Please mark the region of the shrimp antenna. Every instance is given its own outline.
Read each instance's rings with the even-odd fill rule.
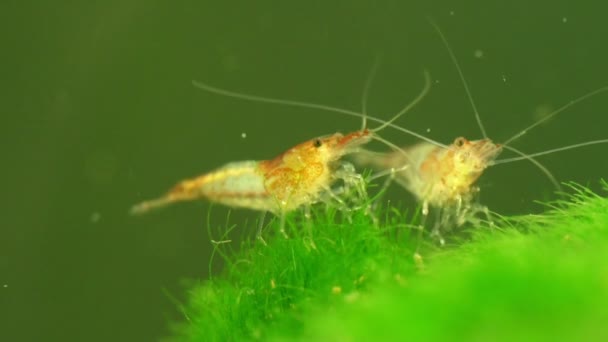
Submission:
[[[362,119],[362,124],[361,131],[365,130],[367,125],[367,108],[370,89],[379,67],[381,63],[382,58],[382,54],[377,54],[374,59],[374,62],[368,74],[365,82],[361,101],[363,118]],[[386,145],[391,148],[391,149],[404,155],[407,160],[411,163],[410,157],[403,149],[387,140],[380,137],[376,134],[373,134],[371,138]],[[380,173],[377,177],[383,177]],[[372,130],[373,132],[382,128]]]
[[[361,131],[365,129],[367,124],[367,107],[370,89],[379,67],[381,63],[382,56],[378,53],[375,57],[374,62],[370,70],[365,83],[362,95],[362,114],[363,114]]]
[[[579,143],[552,149],[534,153],[519,157],[508,158],[495,161],[494,165],[500,164],[504,164],[521,160],[550,154],[563,151],[574,149],[578,148],[592,145],[608,143],[608,139],[599,139],[601,140],[596,140]],[[504,146],[504,147],[514,151],[514,149],[510,147]]]
[[[531,155],[527,154],[522,151],[506,145],[503,145],[503,148],[507,149],[521,156],[516,158],[512,158],[510,159],[524,160],[528,160],[541,170],[549,179],[558,192],[562,192],[562,187],[554,176],[549,170],[548,168],[543,165],[534,158],[535,155]],[[506,163],[502,160],[493,162],[493,165],[501,164]]]
[[[407,105],[389,120],[383,123],[379,127],[369,130],[374,133],[380,131],[388,126],[392,126],[393,122],[406,113],[419,103],[429,92],[432,84],[430,73],[426,70],[424,70],[425,85],[416,98]],[[387,140],[382,138],[377,134],[373,134],[372,138],[388,146],[392,149],[404,155],[411,165],[413,163],[411,158],[403,149]],[[364,91],[364,98],[367,97],[371,83],[378,67],[379,59],[377,58],[366,83]],[[366,101],[362,101],[364,118],[367,116],[366,111]],[[361,129],[365,129],[365,124]]]
[[[456,57],[447,40],[440,28],[435,22],[432,18],[428,17],[427,19],[437,32],[449,54],[450,57],[455,66],[465,90],[466,94],[471,105],[478,125],[484,138],[487,138],[487,134],[481,119],[479,112],[475,103],[473,99],[472,95],[461,68]]]
[[[336,107],[312,103],[300,101],[279,99],[235,92],[219,88],[208,85],[199,81],[193,80],[192,83],[195,87],[202,90],[220,95],[254,102],[275,104],[280,105],[320,110],[361,118],[363,115],[360,113]],[[415,132],[392,123],[397,118],[393,118],[388,124],[385,120],[370,116],[366,116],[368,120],[380,123],[415,137],[430,143],[434,145],[446,148],[447,146]],[[409,105],[396,116],[399,117],[413,105]],[[414,100],[414,104],[418,102],[421,95]],[[429,91],[423,90],[422,97]]]
[[[378,127],[372,130],[372,132],[376,132],[381,130],[389,126],[393,127],[393,122],[397,120],[400,117],[405,114],[419,103],[428,93],[432,85],[430,73],[426,70],[424,70],[425,85],[422,90],[414,100],[407,105],[392,118],[382,124]]]
[[[553,112],[524,129],[512,137],[507,140],[504,144],[508,144],[513,141],[528,133],[532,129],[534,128],[558,114],[583,101],[593,96],[603,92],[608,91],[608,86],[604,86],[579,97],[569,102]]]

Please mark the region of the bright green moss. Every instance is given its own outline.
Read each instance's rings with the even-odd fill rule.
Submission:
[[[476,227],[469,236],[457,245],[441,249],[426,245],[421,247],[422,262],[413,257],[417,242],[406,223],[408,219],[393,209],[377,211],[378,225],[362,212],[354,213],[350,220],[338,217],[336,212],[317,211],[311,221],[314,226],[312,239],[306,230],[293,228],[303,224],[291,221],[291,238],[269,237],[267,246],[257,242],[242,247],[241,251],[228,257],[229,264],[221,275],[192,288],[185,319],[176,327],[175,339],[188,341],[293,340],[355,341],[376,340],[531,340],[608,340],[608,200],[576,186],[577,193],[567,201],[557,203],[543,215],[509,218],[497,223],[498,228]]]

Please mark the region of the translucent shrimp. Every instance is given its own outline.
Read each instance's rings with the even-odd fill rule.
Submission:
[[[342,167],[340,160],[343,156],[354,151],[360,146],[371,141],[371,133],[368,129],[344,135],[339,133],[307,141],[288,150],[272,160],[256,161],[243,161],[229,163],[215,170],[192,179],[181,181],[162,197],[137,204],[130,211],[134,214],[141,214],[177,202],[203,199],[235,208],[243,208],[272,213],[281,218],[280,230],[285,236],[284,225],[285,214],[305,205],[310,205],[325,199],[324,193],[331,191],[331,185],[340,178],[345,184],[359,184],[361,178],[353,169]]]
[[[433,230],[433,234],[438,235],[440,228],[445,228],[455,220],[460,225],[474,214],[480,211],[488,212],[486,208],[477,204],[474,200],[479,188],[474,185],[485,169],[491,165],[494,160],[502,151],[502,146],[487,139],[472,141],[459,137],[454,143],[446,147],[441,147],[424,142],[408,147],[403,148],[404,154],[382,153],[367,151],[361,151],[354,156],[355,163],[362,166],[371,166],[380,170],[395,169],[408,165],[409,167],[393,174],[394,180],[415,196],[422,205],[422,211],[425,221],[431,207],[439,210],[437,221]]]
[[[357,173],[352,165],[341,160],[346,155],[354,152],[373,139],[377,140],[398,151],[399,148],[378,136],[378,132],[406,113],[428,93],[431,84],[429,75],[425,72],[425,86],[419,95],[389,121],[375,120],[384,123],[375,129],[367,129],[365,119],[360,130],[344,135],[339,133],[307,141],[288,150],[272,160],[232,162],[206,174],[180,182],[162,197],[137,204],[130,211],[134,214],[142,214],[154,209],[178,202],[203,199],[233,207],[269,212],[281,217],[281,231],[283,231],[285,214],[304,206],[308,206],[317,202],[342,201],[332,189],[332,185],[340,179],[346,187],[355,187],[360,195],[365,193],[362,177]],[[214,93],[257,102],[286,103],[295,106],[337,111],[338,109],[317,105],[266,98],[223,90],[209,86],[200,82],[192,82],[196,87]],[[366,116],[359,113],[344,111],[350,115],[361,117]]]
[[[608,91],[608,87],[600,88],[572,101],[521,131],[503,144],[497,144],[488,138],[480,116],[460,67],[444,36],[437,25],[431,21],[447,49],[460,77],[484,139],[470,141],[462,137],[456,138],[452,144],[446,147],[424,142],[401,149],[406,153],[380,153],[363,150],[355,156],[356,163],[365,166],[372,166],[378,169],[392,169],[407,165],[411,166],[394,175],[395,181],[414,195],[421,204],[424,221],[429,213],[429,206],[437,209],[437,219],[432,232],[443,243],[440,231],[449,229],[452,224],[460,225],[472,219],[477,213],[482,212],[489,216],[488,208],[475,201],[479,188],[475,184],[487,167],[520,160],[529,160],[543,172],[559,190],[559,184],[549,170],[533,158],[535,157],[569,149],[608,142],[608,139],[596,140],[532,154],[526,154],[508,145],[545,121],[584,100],[599,93]],[[496,159],[505,148],[521,156],[497,161]]]
[[[338,162],[345,155],[354,151],[360,146],[371,141],[371,133],[368,129],[344,135],[339,133],[307,141],[288,150],[272,160],[231,162],[215,170],[192,179],[181,181],[162,197],[135,205],[130,211],[134,214],[141,214],[176,202],[203,199],[233,207],[272,212],[276,214],[291,211],[305,204],[317,202],[322,192],[328,189],[335,180],[341,179],[350,184],[355,174],[347,172],[338,172]]]

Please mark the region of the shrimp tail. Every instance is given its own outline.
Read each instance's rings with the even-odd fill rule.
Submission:
[[[135,205],[130,210],[130,215],[139,215],[147,213],[153,210],[159,209],[177,202],[192,200],[202,197],[200,190],[200,182],[198,178],[193,180],[186,180],[181,182],[176,185],[164,196],[154,199],[145,201]]]
[[[175,202],[175,200],[167,196],[159,198],[142,202],[133,206],[129,211],[131,215],[141,215],[149,212],[150,211],[164,207]]]

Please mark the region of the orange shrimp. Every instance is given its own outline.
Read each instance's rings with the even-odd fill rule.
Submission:
[[[360,146],[369,142],[372,137],[371,131],[365,129],[345,135],[339,133],[310,140],[295,146],[271,160],[232,162],[210,172],[197,177],[179,182],[166,194],[159,198],[143,202],[132,207],[131,214],[141,214],[177,202],[204,199],[232,207],[249,209],[273,213],[281,218],[280,232],[285,236],[284,227],[285,214],[305,205],[309,205],[326,199],[323,194],[331,191],[331,185],[340,178],[345,185],[360,184],[361,176],[348,168],[341,167],[340,159],[345,155],[354,151]]]
[[[346,181],[352,174],[335,172],[340,158],[371,140],[371,133],[368,129],[344,135],[339,133],[307,141],[288,150],[272,160],[231,162],[215,170],[192,179],[181,181],[162,197],[135,205],[131,211],[135,215],[176,202],[203,199],[233,207],[237,207],[270,212],[277,214],[291,211],[303,205],[317,202],[320,198],[320,194],[325,190],[339,177]]]

